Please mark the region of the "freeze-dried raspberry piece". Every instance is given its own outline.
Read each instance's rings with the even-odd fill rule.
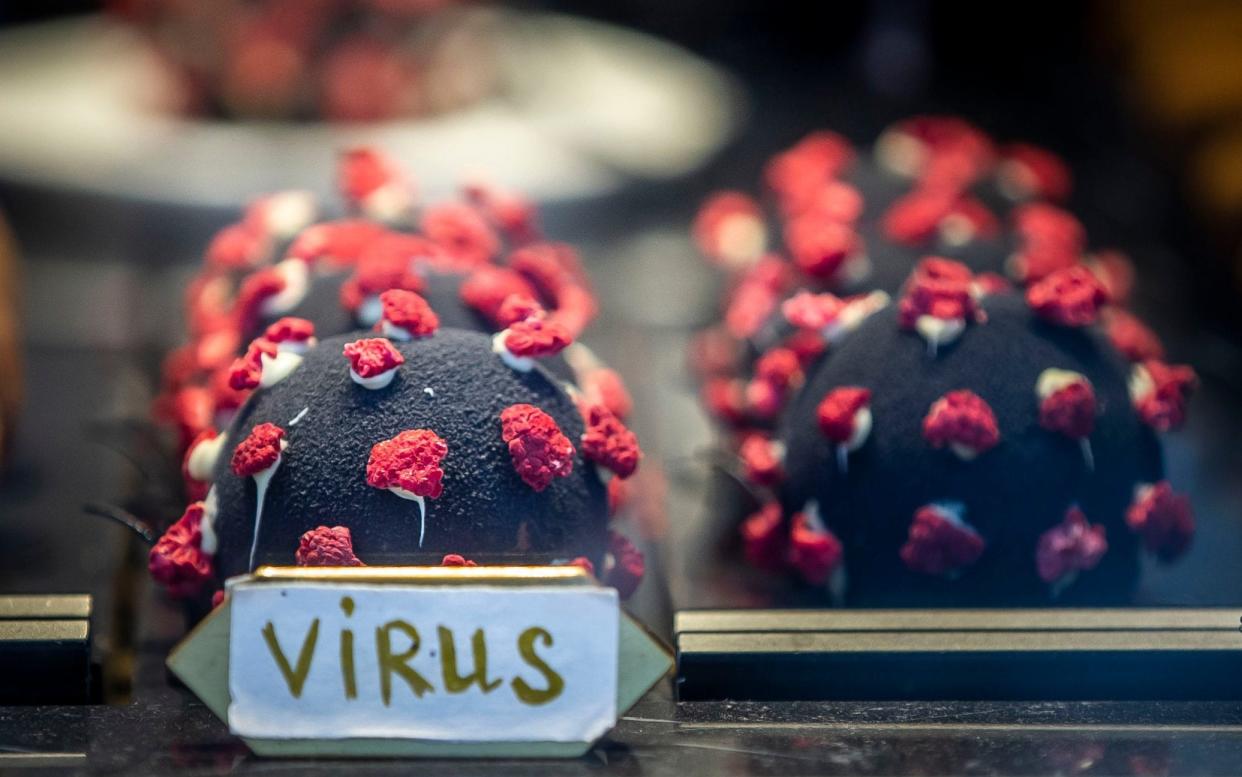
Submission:
[[[244,477],[257,474],[269,469],[276,464],[284,448],[285,431],[280,427],[270,423],[263,423],[254,427],[235,449],[231,461],[231,469],[234,474]]]
[[[187,507],[181,518],[168,529],[155,544],[149,554],[148,567],[153,579],[164,586],[170,595],[177,598],[189,597],[199,593],[213,575],[211,559],[202,549],[202,537],[201,524],[204,517],[204,506],[202,502],[195,502]]]
[[[365,565],[357,557],[353,549],[351,532],[347,527],[341,526],[332,527],[320,526],[304,533],[301,537],[295,557],[297,566],[353,567]]]
[[[501,191],[493,187],[478,183],[465,186],[464,192],[466,199],[484,214],[487,220],[504,234],[509,240],[519,244],[527,243],[539,238],[541,232],[538,210],[532,202],[519,194]]]
[[[934,447],[939,448],[948,445],[962,459],[971,459],[989,450],[1000,442],[1000,433],[995,416],[990,406],[978,395],[968,390],[957,390],[949,392],[933,403],[924,419],[922,429],[924,438]]]
[[[783,479],[783,445],[761,434],[751,434],[744,438],[739,448],[738,455],[741,462],[743,475],[748,481],[761,486],[774,486]]]
[[[645,560],[643,555],[628,538],[616,532],[610,532],[609,546],[605,561],[605,566],[602,582],[617,589],[621,599],[627,599],[635,593],[645,573]]]
[[[831,531],[822,525],[818,518],[804,512],[797,514],[793,517],[789,539],[788,559],[790,564],[807,584],[820,585],[826,584],[840,564],[843,556],[843,549],[841,543]]]
[[[264,234],[255,230],[244,221],[225,227],[214,236],[207,249],[205,259],[208,266],[214,269],[226,271],[247,270],[255,267],[266,258],[269,248],[269,243]]]
[[[566,477],[572,473],[574,448],[571,442],[561,431],[552,417],[538,408],[528,404],[514,404],[502,411],[500,418],[502,426],[502,440],[507,444],[515,469],[524,482],[536,491],[544,491],[556,477]]]
[[[513,294],[503,300],[496,313],[497,321],[503,328],[507,328],[519,322],[534,318],[542,319],[546,318],[546,312],[542,306],[534,297],[518,294]]]
[[[401,353],[386,338],[367,338],[348,343],[344,346],[343,353],[350,363],[352,371],[362,378],[373,378],[403,365],[405,360]]]
[[[1063,326],[1085,326],[1095,322],[1102,307],[1109,301],[1107,291],[1091,271],[1080,265],[1053,272],[1027,289],[1026,298],[1029,306],[1044,320]]]
[[[1129,388],[1133,404],[1142,421],[1162,433],[1179,427],[1185,422],[1188,400],[1199,383],[1194,369],[1184,365],[1170,365],[1158,360],[1150,359],[1133,366],[1129,383]]]
[[[607,409],[601,405],[593,405],[584,412],[586,430],[581,437],[581,451],[584,458],[605,467],[621,478],[627,478],[635,472],[642,454],[635,434]]]
[[[1068,198],[1072,187],[1072,177],[1068,165],[1057,155],[1043,148],[1027,143],[1013,143],[1003,148],[997,173],[1004,191],[1019,198],[1035,197],[1058,201]]]
[[[977,561],[985,549],[985,542],[979,534],[950,509],[944,506],[932,504],[920,507],[916,512],[910,527],[907,541],[900,550],[901,559],[911,570],[931,575],[951,574]]]
[[[382,311],[382,323],[396,330],[386,332],[390,334],[399,333],[407,337],[426,337],[435,333],[439,327],[439,319],[425,299],[414,292],[398,289],[383,292],[380,296]]]
[[[472,560],[470,560],[459,554],[446,554],[442,559],[441,566],[448,567],[474,567],[479,566]]]
[[[529,318],[512,324],[506,328],[503,338],[504,347],[511,354],[518,357],[541,357],[555,355],[572,343],[572,335],[564,326],[550,319]]]
[[[783,213],[790,215],[802,210],[820,186],[842,173],[854,159],[855,153],[850,143],[843,136],[827,131],[818,131],[807,136],[792,147],[773,157],[766,165],[764,171],[764,182],[776,195]]]
[[[447,443],[430,429],[405,430],[392,438],[375,443],[371,451],[366,469],[367,484],[377,488],[398,489],[418,497],[437,498],[443,493],[443,470],[440,464],[448,452]]]
[[[444,247],[464,266],[478,266],[488,263],[500,249],[500,241],[481,214],[473,207],[460,203],[443,203],[425,209],[421,221],[422,232],[430,239]]]
[[[1051,368],[1042,372],[1037,382],[1036,393],[1040,401],[1039,412],[1040,425],[1047,430],[1059,433],[1072,439],[1080,439],[1089,436],[1093,430],[1097,409],[1097,402],[1093,387],[1089,380],[1079,373]]]
[[[857,421],[859,413],[870,408],[871,390],[860,387],[839,387],[828,392],[817,406],[817,417],[820,430],[831,442],[838,444],[846,444],[852,441],[858,432],[858,425]]]
[[[488,265],[475,270],[464,280],[459,288],[460,299],[499,330],[508,325],[500,322],[498,314],[505,300],[511,296],[518,296],[534,299],[537,293],[534,287],[523,275],[509,268]]]
[[[846,301],[830,293],[817,294],[806,291],[800,291],[782,303],[781,308],[783,316],[792,326],[803,329],[823,330],[837,325],[846,309]]]
[[[235,390],[241,390],[254,389],[260,386],[263,372],[263,357],[275,357],[278,351],[276,344],[264,338],[257,338],[248,346],[245,354],[234,361],[229,371],[229,386]]]
[[[804,273],[814,278],[829,280],[835,279],[849,260],[860,252],[862,243],[860,237],[852,225],[827,219],[812,213],[796,217],[787,224],[784,232],[785,242],[795,265]]]
[[[357,263],[371,243],[388,232],[381,224],[365,219],[344,219],[312,225],[301,232],[294,240],[287,252],[288,257],[302,260],[310,264],[322,263],[335,267],[348,267]]]
[[[398,289],[413,292],[421,292],[425,286],[424,280],[414,269],[414,262],[405,252],[377,254],[369,250],[358,262],[352,274],[341,286],[340,297],[342,307],[356,313],[368,299],[390,290]],[[388,237],[377,238],[377,243],[389,243]]]
[[[373,196],[382,194],[386,189],[402,195],[407,205],[412,198],[409,182],[394,160],[388,155],[374,147],[355,147],[344,151],[341,155],[338,166],[338,185],[344,199],[355,206],[364,207]]]
[[[1175,492],[1166,480],[1153,484],[1140,485],[1136,490],[1135,498],[1127,510],[1126,522],[1130,529],[1139,534],[1146,549],[1164,561],[1174,560],[1188,549],[1195,530],[1195,522],[1189,499]]]
[[[764,570],[775,571],[784,567],[787,560],[787,547],[788,533],[785,528],[780,505],[775,502],[769,502],[758,511],[747,517],[740,527],[744,556],[751,565]]]
[[[1073,506],[1066,513],[1062,523],[1044,532],[1039,539],[1036,552],[1036,563],[1039,576],[1047,583],[1066,582],[1068,577],[1094,568],[1108,549],[1104,526],[1100,524],[1089,524],[1085,515],[1077,506]]]
[[[1106,333],[1113,346],[1130,362],[1139,362],[1152,359],[1159,360],[1164,358],[1164,348],[1158,336],[1134,315],[1118,307],[1108,307],[1103,311],[1102,316]]]
[[[309,345],[314,338],[315,332],[314,324],[310,321],[302,318],[292,317],[282,317],[267,327],[262,338],[279,347],[284,344],[293,345]]]

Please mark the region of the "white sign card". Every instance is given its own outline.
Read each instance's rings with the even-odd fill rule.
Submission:
[[[232,732],[243,737],[273,739],[397,738],[449,742],[492,741],[594,741],[616,723],[619,611],[616,590],[602,587],[512,586],[421,586],[292,582],[239,584],[231,588],[228,721]]]

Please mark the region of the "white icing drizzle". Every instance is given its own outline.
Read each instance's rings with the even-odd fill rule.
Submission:
[[[376,375],[369,377],[364,377],[360,375],[351,367],[349,372],[352,380],[357,384],[369,390],[376,390],[385,388],[392,383],[397,371],[397,367],[395,366],[390,369]]]
[[[304,340],[288,340],[277,343],[276,346],[279,353],[289,353],[301,356],[305,354],[309,349],[315,347],[318,343],[318,339],[312,336]]]
[[[940,345],[951,343],[958,339],[965,330],[966,324],[965,319],[943,319],[928,315],[920,315],[915,322],[915,330],[927,341],[929,356],[935,357]]]
[[[432,387],[428,386],[424,387],[423,391],[428,397],[433,398],[436,396],[435,390]]]
[[[287,423],[288,428],[295,426],[309,413],[309,406],[302,409],[297,415]]]
[[[272,477],[282,463],[283,452],[289,445],[283,438],[280,442],[282,453],[271,466],[253,475],[256,486],[256,509],[252,542],[249,557],[249,569],[253,572],[257,551],[257,547],[266,492]]]
[[[190,478],[202,482],[209,482],[226,438],[226,434],[219,434],[212,438],[198,442],[191,450],[186,460],[186,471]]]
[[[406,329],[395,325],[384,319],[381,323],[381,332],[387,339],[405,342],[413,339],[413,335]]]
[[[382,319],[382,304],[378,295],[370,295],[363,300],[359,307],[355,312],[355,316],[360,325],[366,328],[372,327]]]
[[[1041,372],[1037,379],[1036,388],[1036,396],[1041,402],[1053,394],[1076,382],[1082,382],[1090,385],[1088,379],[1080,373],[1074,371],[1057,368],[1048,368]]]
[[[405,489],[395,486],[391,486],[387,489],[401,498],[413,501],[418,504],[420,512],[420,522],[419,547],[422,547],[425,533],[426,505],[424,497],[415,494]]]
[[[402,220],[408,215],[413,204],[413,200],[406,186],[399,182],[390,182],[379,187],[365,197],[362,204],[366,215],[376,220],[390,223]]]
[[[517,356],[511,353],[504,344],[504,340],[508,333],[507,329],[495,334],[492,339],[492,350],[510,367],[521,372],[528,372],[535,366],[534,358]]]
[[[269,233],[283,239],[290,238],[314,220],[316,212],[316,205],[313,193],[301,190],[289,190],[267,196],[264,213],[264,224]]]
[[[261,369],[260,388],[270,388],[287,378],[302,362],[303,358],[300,354],[290,351],[278,351],[274,357],[270,356],[265,353],[260,355]]]
[[[852,433],[850,439],[836,446],[836,456],[839,471],[843,474],[848,472],[848,454],[857,450],[866,442],[872,429],[873,421],[873,416],[869,407],[864,406],[855,413],[852,420]]]
[[[278,293],[264,300],[260,306],[263,314],[274,317],[285,314],[291,310],[305,298],[309,287],[309,273],[306,263],[298,259],[286,259],[273,266],[275,270],[279,272],[285,282],[285,287]]]
[[[214,485],[208,491],[203,503],[203,514],[200,524],[201,541],[200,547],[204,553],[213,556],[218,548],[218,537],[215,530],[215,523],[218,512],[218,494]]]
[[[1146,368],[1140,364],[1136,364],[1132,369],[1128,382],[1128,388],[1130,396],[1133,402],[1137,402],[1155,390],[1155,384],[1150,374]]]

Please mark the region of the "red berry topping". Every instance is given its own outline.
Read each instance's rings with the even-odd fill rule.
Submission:
[[[208,266],[213,269],[226,271],[247,270],[257,266],[266,258],[269,246],[264,234],[252,228],[245,221],[226,227],[216,234],[207,248],[205,260]]]
[[[263,335],[263,339],[278,345],[283,343],[304,344],[314,337],[315,329],[312,322],[302,318],[292,317],[283,317],[268,326]]]
[[[632,494],[628,481],[618,478],[611,478],[607,484],[607,488],[608,513],[611,517],[617,515],[630,501]]]
[[[1066,210],[1047,203],[1037,202],[1022,205],[1014,209],[1013,214],[1014,227],[1020,239],[1026,242],[1053,242],[1072,247],[1079,253],[1086,240],[1085,230],[1079,220]]]
[[[746,270],[735,285],[727,294],[724,318],[727,331],[737,338],[744,339],[756,334],[777,306],[778,302],[791,280],[789,263],[775,257],[766,257]]]
[[[425,284],[423,279],[414,269],[414,261],[403,252],[399,254],[369,252],[359,261],[350,277],[341,286],[340,297],[342,306],[351,311],[357,311],[368,298],[390,290],[421,291]],[[388,237],[377,239],[377,243],[388,243]]]
[[[820,585],[827,583],[835,569],[839,566],[843,555],[842,545],[831,531],[819,524],[818,520],[813,520],[805,513],[798,513],[793,518],[789,541],[789,562],[807,584]]]
[[[1191,394],[1198,384],[1197,376],[1193,369],[1184,365],[1171,365],[1153,359],[1141,362],[1132,369],[1130,388],[1133,403],[1141,419],[1156,430],[1163,432],[1178,428],[1184,423],[1186,416],[1186,407]]]
[[[413,337],[426,337],[435,333],[439,327],[439,319],[426,300],[415,292],[398,289],[391,289],[380,294],[383,321],[408,333]]]
[[[838,180],[830,180],[822,184],[809,195],[802,208],[801,215],[812,215],[826,220],[844,223],[854,223],[861,217],[864,206],[863,197],[854,186]]]
[[[811,198],[821,185],[837,176],[847,168],[854,158],[854,152],[848,140],[834,132],[820,131],[809,135],[787,150],[773,157],[766,166],[764,172],[765,183],[776,194],[784,213],[791,214],[800,211]]]
[[[1108,292],[1111,300],[1116,303],[1123,303],[1129,298],[1135,282],[1136,270],[1131,259],[1121,251],[1113,249],[1095,251],[1086,261],[1087,266],[1095,273]]]
[[[745,559],[753,566],[760,569],[775,571],[784,567],[787,555],[787,533],[784,528],[780,505],[775,502],[768,502],[758,511],[745,519],[740,528]]]
[[[1041,426],[1050,431],[1059,433],[1073,439],[1085,438],[1092,433],[1097,412],[1097,401],[1092,385],[1083,375],[1067,374],[1060,381],[1052,377],[1045,386],[1045,376],[1057,374],[1046,370],[1037,385],[1037,393],[1046,392],[1040,399],[1039,420]]]
[[[482,212],[490,223],[499,230],[512,242],[522,244],[539,239],[540,231],[538,211],[532,202],[517,194],[501,191],[485,185],[476,183],[466,186],[464,192],[468,201]]]
[[[211,601],[211,606],[213,610],[221,605],[225,599],[225,592],[223,589],[219,589],[213,593]]]
[[[361,205],[368,197],[384,187],[392,185],[407,186],[405,177],[393,158],[377,149],[369,147],[359,147],[345,150],[341,155],[338,168],[338,182],[341,193],[346,201],[356,206]]]
[[[350,363],[352,371],[362,378],[371,378],[395,369],[404,363],[404,356],[385,338],[367,338],[348,343],[344,346],[343,353]]]
[[[985,548],[985,542],[973,529],[944,507],[934,504],[921,507],[917,510],[910,527],[907,541],[900,550],[900,556],[907,567],[914,571],[932,575],[945,575],[972,564],[981,556]]]
[[[574,449],[571,442],[561,431],[553,418],[538,408],[528,404],[514,404],[502,411],[500,418],[502,426],[502,439],[507,444],[515,469],[524,482],[536,491],[542,491],[550,485],[555,478],[568,476],[572,473]]]
[[[302,260],[308,263],[322,262],[331,266],[346,267],[356,264],[373,241],[388,233],[383,226],[373,221],[361,219],[346,219],[313,225],[300,232],[287,251],[288,257]]]
[[[497,322],[504,328],[528,319],[546,319],[546,312],[540,303],[532,297],[519,294],[513,294],[506,298],[501,304],[496,313]]]
[[[285,290],[287,282],[280,270],[269,267],[250,274],[242,283],[238,292],[234,308],[237,320],[243,330],[251,332],[260,314],[260,308],[265,301]]]
[[[474,310],[499,330],[508,324],[501,324],[498,319],[500,308],[507,298],[514,295],[534,299],[537,294],[535,288],[524,276],[512,269],[488,265],[475,270],[464,280],[459,288],[459,295],[463,303]]]
[[[234,389],[231,383],[232,377],[232,367],[227,367],[214,372],[210,379],[210,386],[211,396],[217,414],[238,409],[253,392],[252,388]]]
[[[610,532],[609,544],[603,580],[604,584],[616,588],[622,599],[627,599],[635,593],[645,573],[645,560],[642,554],[627,537],[616,532]]]
[[[539,357],[555,355],[572,343],[572,335],[562,324],[550,319],[529,318],[512,324],[506,328],[503,340],[504,347],[509,353],[519,357]]]
[[[1085,326],[1095,322],[1101,309],[1108,301],[1108,294],[1103,286],[1087,267],[1073,266],[1053,273],[1028,288],[1026,296],[1028,304],[1041,318],[1054,324],[1065,326]]]
[[[1044,532],[1039,539],[1036,552],[1036,563],[1038,574],[1047,584],[1064,580],[1067,576],[1092,569],[1098,564],[1108,548],[1104,526],[1100,524],[1089,524],[1085,515],[1077,506],[1073,506],[1066,513],[1062,523]]]
[[[204,504],[196,501],[187,507],[181,518],[167,529],[150,551],[148,562],[148,568],[154,580],[165,586],[170,595],[178,599],[196,595],[212,577],[213,571],[210,558],[201,548],[202,539],[201,524],[204,514]]]
[[[973,295],[973,276],[967,266],[952,260],[936,257],[929,257],[920,261],[906,284],[903,296],[899,304],[899,325],[905,329],[914,329],[920,317],[926,316],[947,321],[963,320],[967,321],[979,319],[982,315]]]
[[[1021,196],[1044,198],[1059,201],[1068,198],[1072,187],[1072,177],[1068,167],[1057,155],[1040,147],[1024,143],[1014,143],[1003,149],[999,173],[1005,185]]]
[[[953,212],[956,201],[955,192],[938,189],[917,189],[895,200],[882,217],[881,226],[886,237],[896,243],[913,246],[922,245],[932,240],[938,233],[941,223]]]
[[[719,420],[730,425],[740,425],[746,420],[747,410],[746,388],[742,381],[726,377],[713,377],[706,382],[702,390],[703,402],[709,413]]]
[[[829,293],[816,294],[806,291],[801,291],[783,302],[781,306],[782,313],[787,321],[796,328],[820,331],[837,324],[846,309],[846,301]]]
[[[443,492],[442,478],[444,474],[441,463],[448,451],[446,442],[430,429],[405,430],[392,438],[373,445],[366,468],[367,484],[377,488],[398,488],[419,497],[438,498]]]
[[[1162,560],[1171,561],[1183,554],[1189,547],[1195,528],[1195,522],[1189,499],[1175,492],[1167,481],[1161,481],[1153,485],[1142,486],[1137,490],[1135,499],[1126,512],[1126,524],[1141,536],[1144,546]]]
[[[1128,360],[1132,362],[1164,359],[1164,348],[1158,336],[1138,318],[1120,307],[1109,307],[1104,310],[1102,315],[1106,333],[1115,348]]]
[[[259,474],[275,465],[282,453],[285,430],[271,423],[263,423],[254,427],[236,448],[231,460],[231,469],[234,474],[242,477]]]
[[[1012,284],[1003,276],[997,273],[991,272],[984,272],[974,276],[973,282],[975,288],[980,295],[990,295],[1002,293],[1012,289]]]
[[[623,380],[618,372],[610,368],[597,367],[580,374],[580,380],[582,391],[590,403],[604,406],[618,418],[624,420],[629,416],[633,408],[633,400]]]
[[[477,567],[478,565],[472,560],[467,559],[463,556],[459,554],[446,554],[442,559],[441,566],[448,567]]]
[[[693,228],[693,236],[699,250],[710,259],[728,266],[737,266],[759,258],[765,247],[766,237],[762,211],[756,201],[748,195],[735,191],[723,191],[713,195],[704,202],[696,216]]]
[[[270,358],[276,356],[278,348],[274,343],[264,338],[259,338],[251,342],[243,356],[236,359],[231,366],[229,372],[229,386],[235,390],[253,389],[260,386],[263,369],[262,358],[265,354]]]
[[[744,438],[739,448],[739,458],[741,462],[743,475],[749,482],[762,486],[775,486],[783,479],[783,465],[780,445],[763,434],[751,434]]]
[[[813,278],[828,280],[834,279],[849,259],[860,251],[861,239],[850,224],[829,220],[813,214],[797,217],[788,223],[784,231],[785,242],[795,265],[804,273]]]
[[[820,430],[831,442],[841,445],[849,443],[854,437],[856,430],[856,419],[859,412],[869,407],[871,396],[871,390],[860,387],[851,386],[835,388],[827,393],[817,407],[817,418]]]
[[[474,207],[459,203],[445,203],[425,209],[421,221],[422,231],[428,238],[444,247],[463,265],[472,267],[488,263],[501,248],[499,239],[483,217]]]
[[[950,444],[958,454],[972,458],[994,447],[1000,441],[1000,433],[994,413],[988,404],[976,394],[968,390],[955,390],[946,394],[932,404],[923,422],[923,436],[933,447],[940,448]]]
[[[320,526],[304,533],[301,537],[295,558],[297,566],[310,567],[349,567],[364,566],[363,562],[358,559],[354,552],[351,533],[347,527],[341,526],[332,527]]]
[[[581,437],[581,451],[584,458],[605,467],[621,478],[629,478],[637,469],[641,453],[636,435],[606,408],[600,405],[593,405],[585,412],[586,430]]]
[[[531,281],[542,299],[549,303],[550,310],[549,319],[561,325],[575,339],[597,313],[597,304],[576,252],[566,244],[544,242],[528,245],[514,252],[508,259],[508,265]]]
[[[772,418],[780,411],[789,395],[803,380],[802,366],[797,354],[788,348],[778,347],[765,352],[755,363],[754,376],[746,388],[746,401],[751,410],[761,418]]]

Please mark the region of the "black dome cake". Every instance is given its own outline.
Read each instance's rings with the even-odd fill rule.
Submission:
[[[1188,547],[1194,527],[1189,504],[1164,481],[1159,435],[1180,425],[1196,377],[1190,368],[1165,364],[1160,341],[1119,303],[1131,281],[1126,261],[1085,252],[1086,232],[1069,213],[1032,197],[1064,197],[1069,181],[1054,158],[1023,145],[1016,160],[996,156],[982,134],[946,119],[948,130],[931,132],[936,143],[884,134],[875,151],[880,163],[866,166],[840,138],[819,133],[769,164],[767,181],[785,224],[785,253],[763,253],[758,204],[736,193],[716,196],[700,215],[695,236],[710,258],[735,268],[721,325],[700,341],[692,356],[703,377],[707,409],[726,424],[725,441],[759,506],[751,515],[736,515],[742,554],[755,567],[791,575],[843,603],[871,606],[1125,603],[1138,587],[1141,549],[1171,561]],[[894,226],[895,215],[919,198],[959,201],[981,230],[963,242],[964,225],[941,222],[920,242]],[[867,246],[840,251],[833,261],[810,262],[791,223],[813,218],[821,235],[846,235]],[[850,202],[850,206],[793,215],[790,191],[811,200]],[[920,165],[890,173],[905,144],[919,150]],[[1006,231],[989,213],[1015,195],[1028,200],[1011,207]],[[849,272],[849,263],[866,261],[868,272]],[[867,237],[869,212],[880,226]],[[904,267],[903,282],[887,281]]]

